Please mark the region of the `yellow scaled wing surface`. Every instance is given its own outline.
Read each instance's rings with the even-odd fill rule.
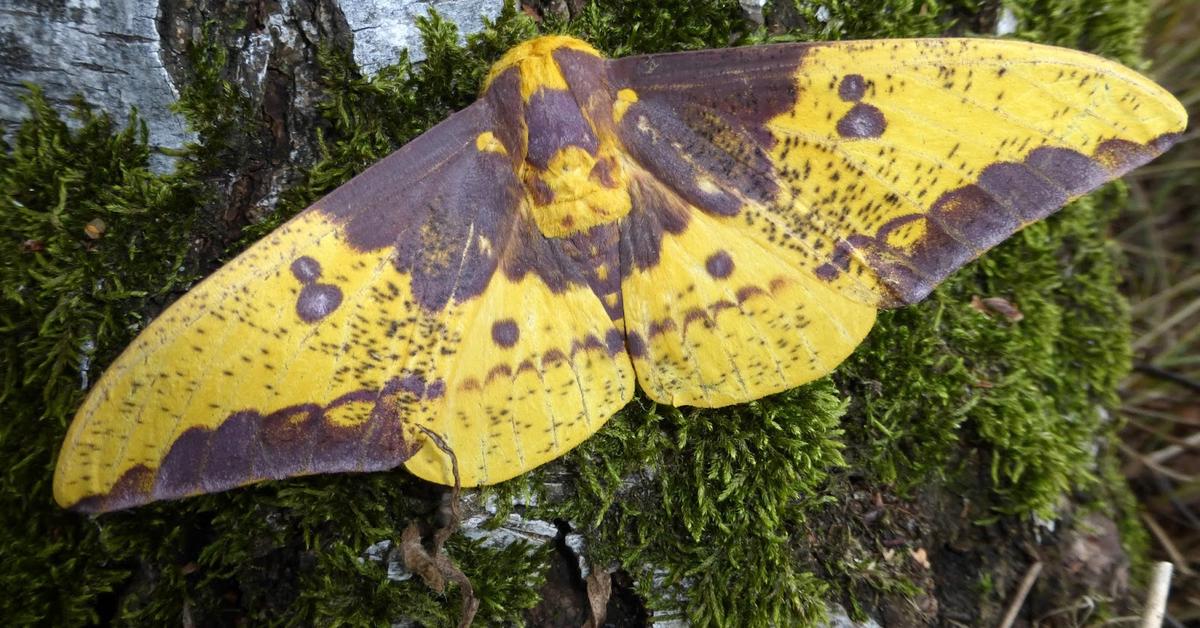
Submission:
[[[608,59],[580,40],[548,36],[507,53],[489,74],[481,99],[329,195],[206,280],[156,319],[106,372],[79,410],[60,454],[54,485],[58,502],[83,511],[103,511],[297,475],[403,466],[425,479],[452,484],[450,459],[425,433],[440,435],[457,459],[463,485],[496,483],[559,456],[594,432],[632,397],[635,377],[650,398],[666,403],[717,406],[752,400],[824,376],[846,358],[870,331],[877,309],[919,301],[950,273],[1031,222],[1168,149],[1187,123],[1183,109],[1168,93],[1129,69],[1084,53],[1009,41],[946,39],[794,44]]]

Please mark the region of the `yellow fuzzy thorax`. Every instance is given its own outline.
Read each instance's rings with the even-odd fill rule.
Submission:
[[[542,204],[530,198],[533,217],[540,231],[547,237],[563,237],[620,219],[631,210],[631,200],[624,171],[614,164],[611,175],[614,180],[606,184],[597,174],[598,159],[578,147],[568,146],[558,151],[545,170],[529,169],[526,174],[528,183],[536,179],[552,193],[552,200]],[[602,145],[601,153],[616,153],[610,148],[607,152]],[[616,164],[616,159],[609,159],[607,163]]]
[[[518,67],[521,77],[521,94],[523,101],[528,101],[531,95],[539,89],[567,89],[567,84],[551,54],[556,50],[566,48],[580,51],[599,57],[604,57],[601,53],[584,41],[568,36],[551,35],[537,38],[527,41],[511,49],[492,66],[484,82],[485,93],[493,80],[510,67]]]

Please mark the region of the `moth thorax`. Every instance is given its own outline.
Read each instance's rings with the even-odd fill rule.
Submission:
[[[561,237],[618,219],[630,210],[630,201],[617,151],[611,140],[602,139],[603,134],[595,128],[571,91],[564,89],[538,89],[524,104],[524,117],[528,140],[522,176],[532,214],[541,232],[548,237]]]
[[[571,145],[558,150],[543,169],[530,164],[524,173],[531,211],[540,231],[548,237],[562,237],[619,219],[629,212],[631,203],[618,162],[613,156],[591,153],[583,147]]]

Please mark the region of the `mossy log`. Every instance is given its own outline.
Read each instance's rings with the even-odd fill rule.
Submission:
[[[1004,3],[948,2],[775,2],[751,16],[734,0],[527,3],[523,10],[510,5],[462,43],[454,24],[434,14],[418,20],[425,59],[416,65],[406,56],[366,77],[354,62],[350,24],[335,1],[244,2],[162,1],[157,11],[163,66],[181,87],[177,104],[196,140],[172,152],[174,171],[152,170],[148,128],[135,113],[120,123],[80,103],[68,125],[36,87],[26,95],[27,117],[0,151],[0,417],[0,559],[0,616],[14,624],[298,623],[454,625],[459,615],[457,592],[435,593],[399,566],[394,549],[407,525],[438,526],[446,493],[401,472],[297,479],[90,518],[59,510],[50,497],[50,479],[59,442],[85,388],[146,322],[196,280],[282,221],[474,98],[487,68],[509,47],[540,32],[566,32],[586,39],[610,56],[774,41],[993,34],[1002,23],[1011,37],[1084,49],[1137,67],[1145,5],[1133,1],[1027,0]],[[1117,383],[1129,366],[1128,319],[1107,226],[1124,201],[1123,187],[1115,183],[1027,229],[962,271],[918,306],[885,313],[865,344],[829,378],[754,403],[718,410],[664,408],[639,397],[569,457],[498,487],[464,495],[472,530],[450,538],[446,549],[474,584],[480,624],[580,625],[588,605],[581,569],[612,574],[609,622],[629,626],[679,617],[697,625],[805,625],[820,621],[834,604],[887,625],[995,625],[1031,563],[1045,567],[1022,616],[1075,619],[1090,599],[1092,619],[1136,607],[1145,543],[1112,453]],[[508,521],[516,532],[486,531]]]

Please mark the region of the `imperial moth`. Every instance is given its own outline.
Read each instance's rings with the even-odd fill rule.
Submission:
[[[587,438],[632,397],[636,382],[655,402],[712,407],[748,401],[823,377],[845,359],[871,329],[877,310],[917,302],[953,271],[1033,221],[1165,151],[1187,125],[1184,109],[1169,93],[1129,69],[1086,53],[1013,41],[942,39],[790,44],[607,59],[581,40],[552,35],[518,45],[493,66],[478,100],[326,196],[208,278],[155,319],[105,373],[81,406],[64,441],[54,479],[54,498],[65,507],[96,513],[302,474],[383,470],[401,465],[431,482],[452,483],[450,459],[424,434],[439,434],[456,456],[464,486],[495,483],[554,459]]]

